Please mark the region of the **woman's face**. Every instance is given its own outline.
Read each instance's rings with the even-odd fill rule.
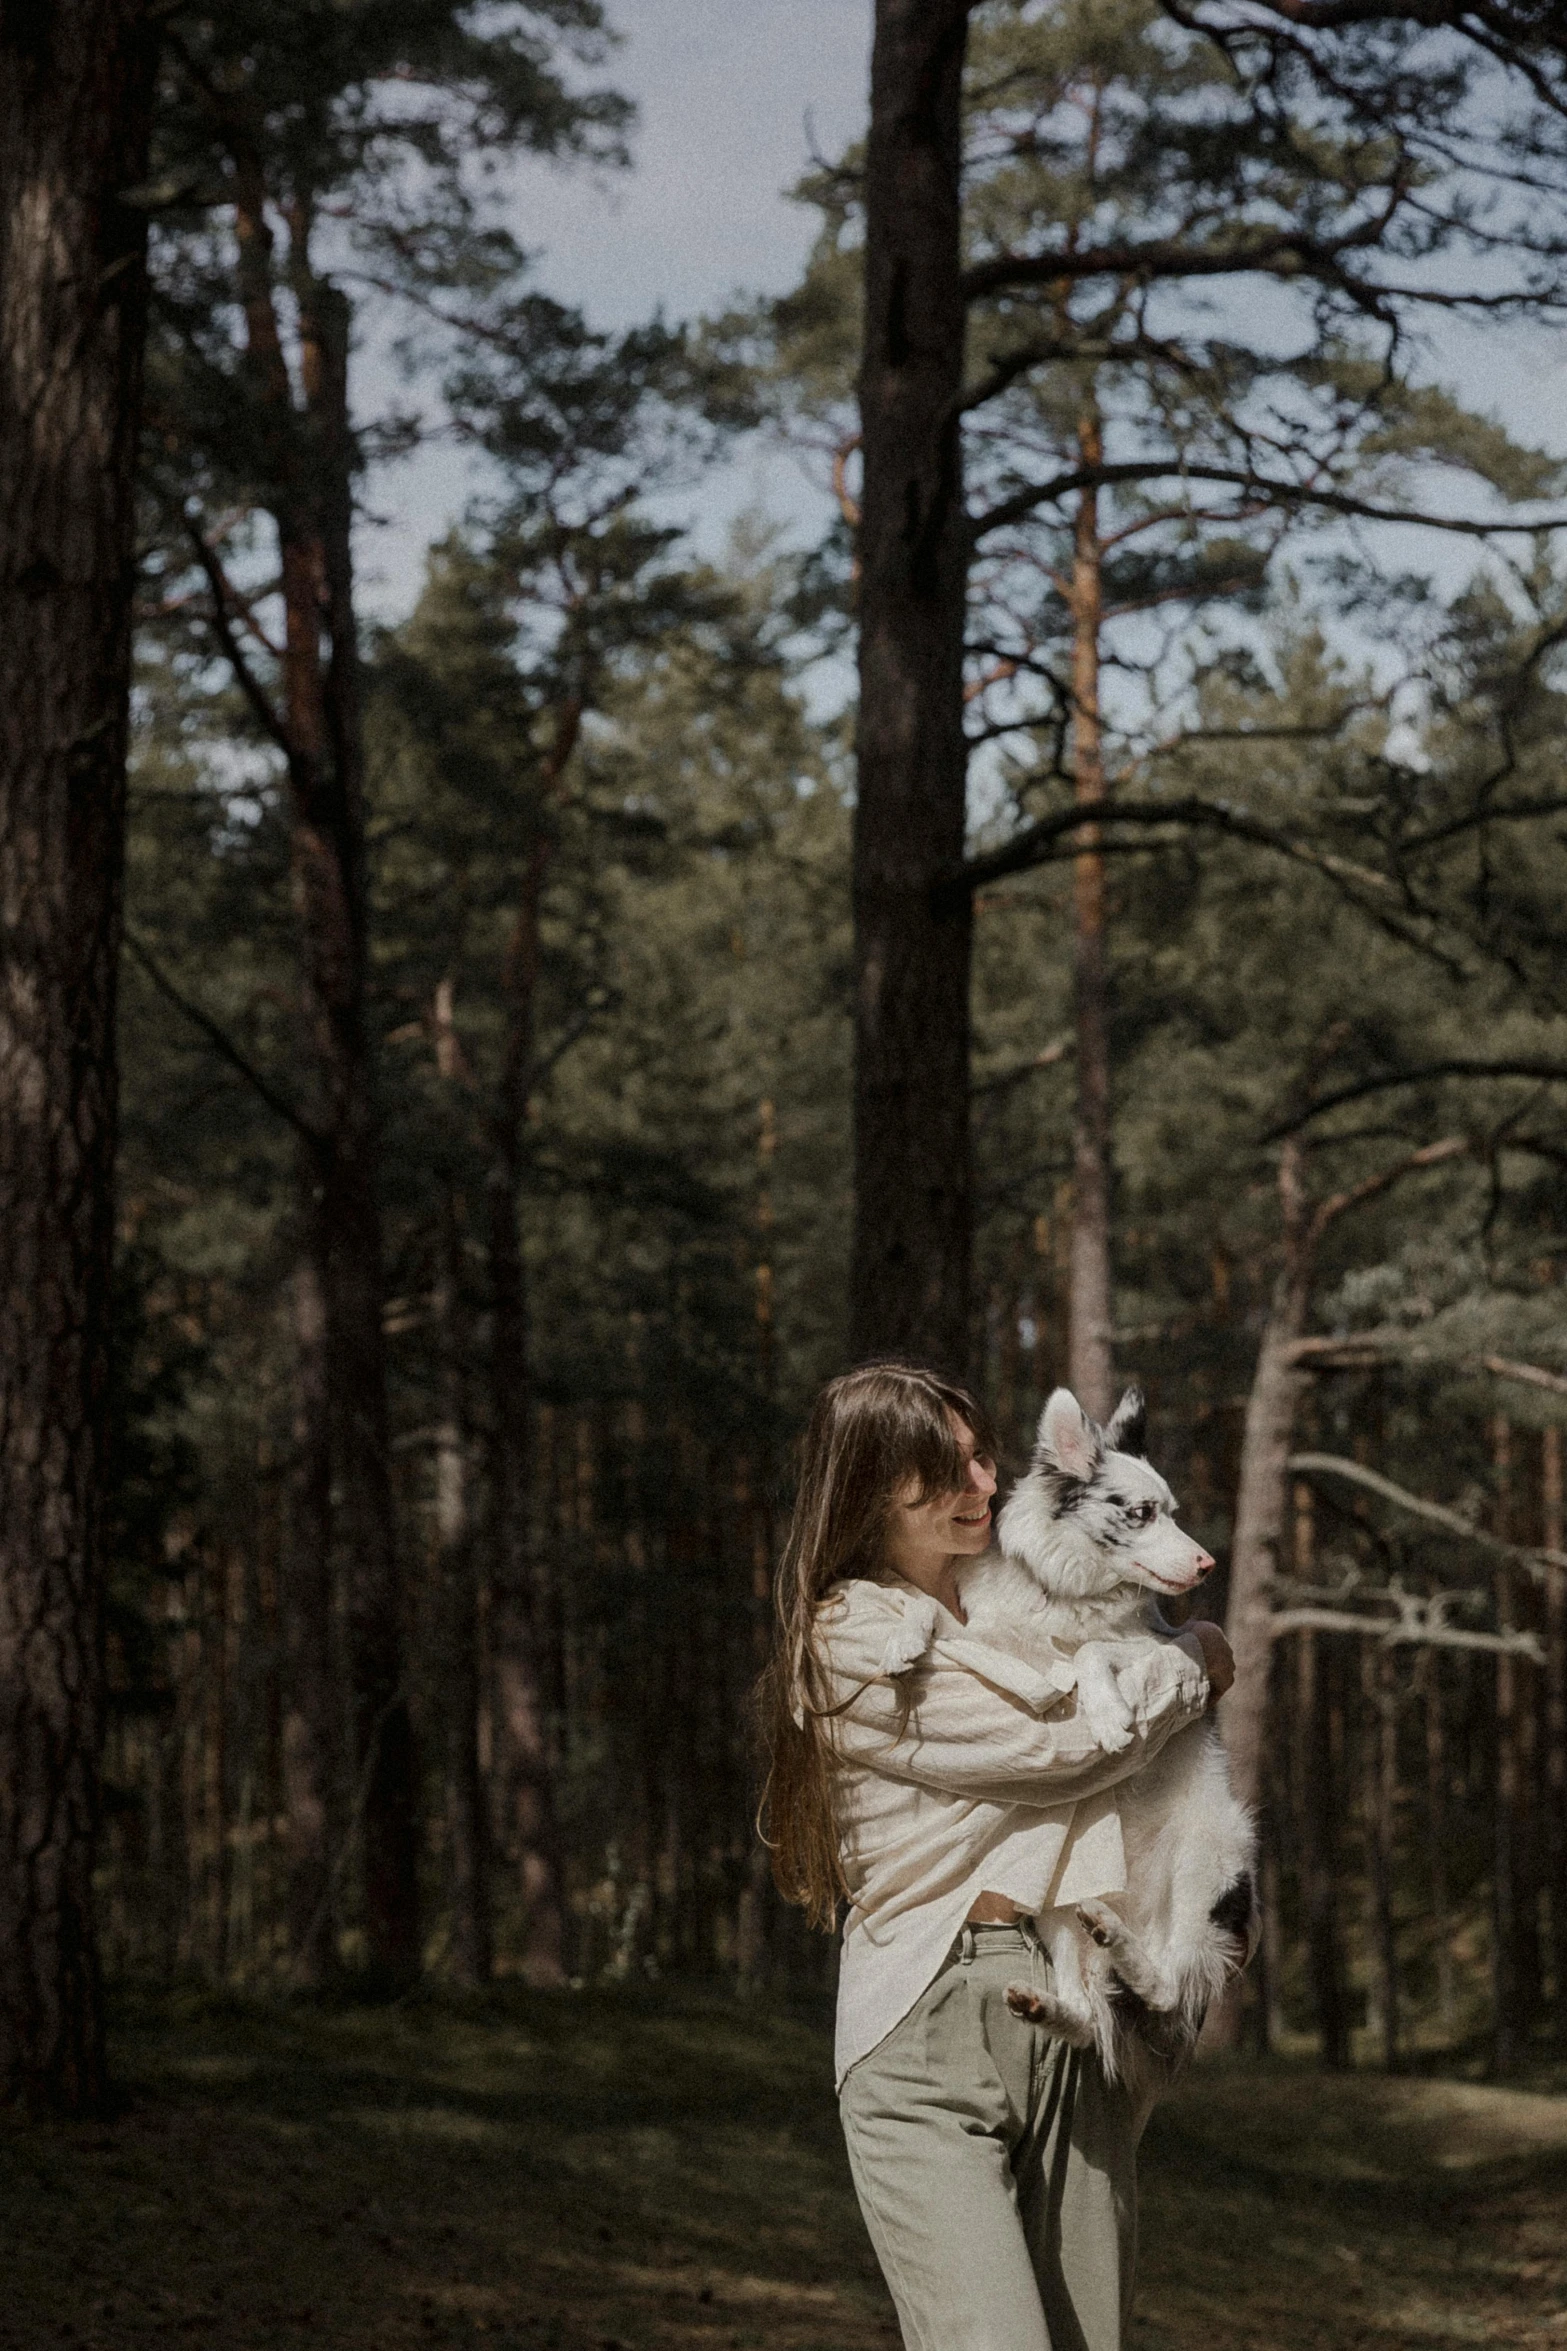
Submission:
[[[978,1555],[986,1549],[990,1538],[991,1500],[998,1487],[992,1464],[975,1454],[972,1431],[953,1413],[953,1425],[967,1460],[966,1481],[957,1491],[922,1501],[915,1500],[919,1487],[912,1483],[890,1509],[887,1533],[887,1562],[898,1574],[927,1589],[952,1559]]]

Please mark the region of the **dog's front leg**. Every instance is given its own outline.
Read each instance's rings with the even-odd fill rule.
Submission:
[[[1107,1754],[1121,1753],[1132,1743],[1135,1720],[1133,1709],[1122,1695],[1111,1660],[1111,1644],[1096,1641],[1082,1644],[1075,1657],[1079,1704],[1097,1745]]]

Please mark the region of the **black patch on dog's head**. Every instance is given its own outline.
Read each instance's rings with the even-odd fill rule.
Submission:
[[[1035,1456],[1034,1472],[1049,1494],[1054,1514],[1058,1517],[1069,1517],[1080,1507],[1088,1491],[1088,1483],[1062,1470],[1051,1461]]]
[[[1033,1473],[1046,1490],[1056,1516],[1069,1516],[1078,1509],[1103,1466],[1104,1436],[1067,1389],[1057,1388],[1047,1400],[1038,1425],[1032,1463]]]
[[[1107,1449],[1146,1459],[1147,1441],[1147,1407],[1144,1392],[1134,1385],[1127,1388],[1103,1432]]]

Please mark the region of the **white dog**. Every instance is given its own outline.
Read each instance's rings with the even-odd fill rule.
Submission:
[[[1252,1822],[1231,1792],[1222,1744],[1206,1719],[1172,1736],[1155,1758],[1116,1788],[1126,1859],[1126,1892],[1042,1915],[1036,1925],[1053,1967],[1050,1993],[1012,1988],[1010,2005],[1076,2046],[1097,2045],[1108,2078],[1124,2078],[1147,2112],[1162,2081],[1193,2047],[1209,2002],[1251,1957],[1258,1937]],[[1041,1414],[1032,1465],[1000,1515],[997,1547],[964,1572],[960,1584],[969,1625],[987,1642],[1042,1666],[1065,1650],[1076,1658],[1079,1699],[1101,1745],[1114,1752],[1131,1743],[1132,1716],[1115,1678],[1117,1656],[1127,1662],[1127,1644],[1169,1637],[1157,1610],[1157,1594],[1189,1591],[1212,1571],[1214,1560],[1175,1524],[1172,1491],[1143,1456],[1146,1411],[1140,1391],[1129,1388],[1104,1431],[1091,1421],[1068,1389],[1056,1389]]]

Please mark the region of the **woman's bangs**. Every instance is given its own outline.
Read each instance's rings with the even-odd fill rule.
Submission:
[[[900,1487],[917,1481],[915,1507],[962,1489],[968,1481],[969,1445],[952,1424],[955,1413],[967,1424],[968,1416],[957,1403],[930,1394],[909,1398],[908,1419],[902,1434]],[[974,1431],[975,1445],[982,1448],[984,1438]]]

